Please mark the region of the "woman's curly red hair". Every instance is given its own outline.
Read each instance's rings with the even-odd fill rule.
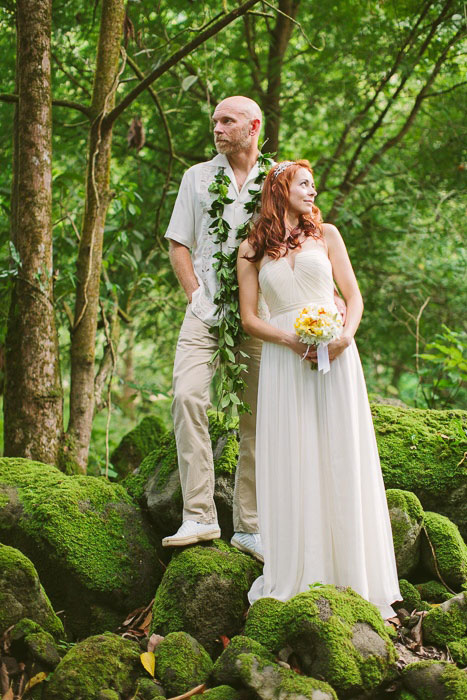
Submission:
[[[253,255],[244,257],[252,262],[259,262],[266,254],[273,259],[277,259],[286,255],[289,249],[294,249],[300,245],[299,239],[302,235],[318,239],[323,237],[322,228],[322,219],[320,210],[314,204],[311,215],[300,215],[298,224],[286,237],[285,228],[285,218],[288,206],[290,186],[296,172],[301,168],[306,168],[313,175],[312,169],[308,160],[297,160],[275,177],[275,172],[280,163],[273,167],[269,172],[265,180],[262,191],[260,213],[253,225],[249,235],[248,240],[254,251]]]

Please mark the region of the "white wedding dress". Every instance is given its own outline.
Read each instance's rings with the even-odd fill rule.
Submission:
[[[264,342],[261,362],[257,413],[256,476],[259,520],[265,559],[263,575],[254,582],[249,594],[250,604],[262,597],[272,597],[285,601],[317,582],[350,586],[363,597],[378,606],[384,618],[393,616],[392,603],[400,598],[390,522],[366,387],[357,349],[354,342],[333,362],[327,375],[311,369],[309,364],[288,348]],[[324,248],[318,246],[295,254],[293,270],[285,257],[266,263],[259,271],[260,286],[271,315],[270,324],[292,332],[296,316],[307,303],[318,302],[334,308],[332,268]]]

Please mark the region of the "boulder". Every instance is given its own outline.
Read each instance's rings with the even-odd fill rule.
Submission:
[[[454,594],[448,591],[446,587],[438,581],[433,580],[422,583],[416,584],[415,587],[419,593],[422,599],[432,604],[436,604],[444,602],[452,598]]]
[[[467,592],[462,593],[450,599],[429,611],[423,619],[422,623],[423,637],[425,643],[443,646],[452,641],[461,639],[467,635]]]
[[[420,558],[420,550],[421,534],[424,516],[423,509],[419,500],[413,493],[396,489],[388,489],[386,493],[392,530],[397,569],[399,577],[404,578],[416,569]]]
[[[37,569],[41,582],[56,609],[64,609],[67,630],[77,637],[83,637],[91,632],[113,629],[124,619],[128,612],[138,606],[147,605],[162,575],[162,566],[159,562],[149,528],[131,498],[121,486],[109,483],[103,477],[67,476],[54,467],[20,458],[2,458],[0,462],[0,540],[19,549],[31,559]]]
[[[131,698],[134,700],[156,700],[166,697],[165,692],[161,685],[154,679],[150,678],[140,678],[137,683],[137,694]]]
[[[404,686],[418,698],[424,700],[428,698],[432,698],[438,700],[464,700],[467,696],[467,674],[452,664],[447,662],[430,660],[410,664],[403,669],[402,676]]]
[[[256,693],[260,700],[338,700],[337,694],[330,685],[322,681],[301,675],[289,669],[284,668],[257,655],[251,654],[240,654],[236,663],[239,676],[246,687]]]
[[[213,665],[210,656],[198,641],[185,632],[174,632],[167,635],[155,648],[155,675],[161,682],[169,697],[180,695],[206,682],[212,670]]]
[[[438,576],[432,551],[432,546],[435,552],[438,569],[444,581],[455,590],[460,590],[467,581],[467,546],[463,540],[456,525],[444,516],[437,513],[425,512],[425,524],[426,534],[422,539],[421,557],[424,567],[434,576]],[[428,536],[431,546],[427,540]]]
[[[174,433],[170,432],[163,436],[157,449],[153,451],[144,459],[136,473],[131,475],[124,480],[123,484],[135,499],[139,500],[148,511],[151,519],[161,538],[176,532],[182,521],[182,512],[183,506]],[[209,412],[209,426],[214,459],[215,481],[214,499],[216,504],[218,519],[224,539],[230,539],[233,533],[232,512],[233,494],[238,453],[238,444],[235,424],[230,421],[221,413]]]
[[[463,668],[467,667],[467,636],[460,639],[450,642],[447,646],[452,658],[456,664]]]
[[[8,628],[23,618],[29,618],[38,624],[57,639],[63,639],[65,635],[61,620],[56,616],[49,600],[39,580],[39,576],[32,562],[17,549],[0,543],[0,635]]]
[[[40,665],[42,670],[45,668],[49,670],[55,668],[60,661],[60,655],[53,636],[47,632],[38,624],[32,620],[24,618],[14,626],[10,633],[10,641],[11,643],[10,652],[13,657],[24,662],[28,661]]]
[[[239,691],[227,685],[222,685],[206,690],[203,695],[203,700],[244,700],[244,695]]]
[[[244,634],[260,643],[264,647],[276,655],[286,644],[286,637],[285,630],[282,625],[281,620],[283,609],[286,604],[274,598],[261,598],[255,602],[249,610],[244,630]]]
[[[162,419],[156,416],[146,416],[136,427],[124,436],[117,447],[112,453],[110,461],[121,479],[136,469],[147,455],[152,451],[157,448],[162,435],[166,432],[166,427]]]
[[[422,601],[420,594],[416,587],[408,581],[404,579],[399,579],[399,586],[402,597],[402,601],[397,601],[393,607],[397,610],[402,608],[410,613],[416,610],[418,611],[430,609],[430,606],[426,603]]]
[[[467,447],[467,439],[464,430],[467,423],[467,411],[455,410],[442,411],[404,408],[386,405],[372,404],[372,412],[384,480],[386,488],[410,491],[416,494],[424,509],[441,513],[457,524],[464,538],[467,539],[467,465],[463,457]]]
[[[260,643],[245,636],[235,636],[230,642],[216,661],[213,668],[212,675],[212,679],[217,685],[228,684],[236,688],[241,688],[243,684],[237,669],[236,664],[238,658],[240,654],[251,653],[263,658],[267,661],[274,662],[274,656],[264,647]]]
[[[333,687],[341,698],[374,691],[390,674],[396,659],[396,652],[383,620],[377,608],[363,599],[351,589],[325,585],[316,585],[279,606],[271,606],[270,619],[264,618],[266,611],[263,604],[263,619],[269,630],[268,635],[260,635],[262,644],[274,652],[284,642],[294,654],[302,671],[312,677],[323,679]],[[247,622],[245,632],[255,640],[255,629]],[[251,608],[249,618],[255,609],[256,603]]]
[[[145,675],[140,660],[140,649],[137,643],[110,633],[103,634],[90,637],[72,647],[67,653],[48,680],[43,692],[43,700],[102,700],[102,691],[111,691],[117,693],[117,697],[132,697],[137,686],[138,677]]]
[[[155,595],[151,631],[163,635],[182,630],[194,636],[211,654],[222,648],[218,640],[220,635],[231,637],[240,632],[244,622],[244,616],[248,608],[247,593],[253,581],[261,573],[261,566],[251,557],[242,553],[220,540],[208,545],[194,546],[175,553],[170,562]]]

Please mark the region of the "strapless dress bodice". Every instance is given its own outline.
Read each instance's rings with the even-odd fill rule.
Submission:
[[[334,306],[334,286],[332,274],[332,265],[323,248],[319,247],[298,252],[294,258],[294,267],[292,268],[287,259],[283,257],[276,260],[272,260],[263,265],[259,272],[259,285],[272,317],[290,311],[298,309],[302,306],[311,303],[319,303]]]

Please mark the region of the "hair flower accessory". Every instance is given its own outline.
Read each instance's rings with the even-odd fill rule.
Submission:
[[[287,169],[287,168],[295,163],[295,161],[284,161],[280,163],[279,163],[275,169],[273,173],[273,177],[274,181],[276,180],[279,175]]]

